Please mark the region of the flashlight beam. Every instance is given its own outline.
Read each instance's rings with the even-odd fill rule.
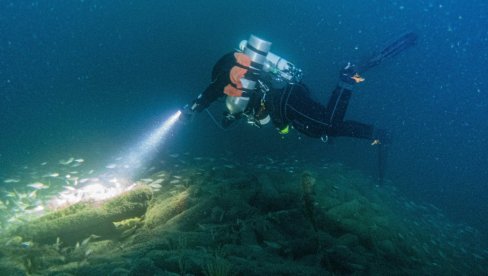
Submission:
[[[124,167],[128,170],[123,174],[128,174],[130,178],[135,174],[137,169],[144,165],[144,162],[150,161],[152,158],[152,156],[156,151],[159,146],[165,142],[171,130],[181,115],[181,111],[178,111],[162,123],[160,127],[155,130],[144,140],[136,147],[136,149],[129,153],[128,157],[127,162]]]

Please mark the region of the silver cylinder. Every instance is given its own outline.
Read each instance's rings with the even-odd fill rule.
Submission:
[[[230,114],[237,114],[245,111],[246,108],[249,103],[250,98],[248,97],[239,97],[227,96],[226,99],[226,106]]]
[[[247,45],[251,47],[245,47],[244,52],[245,55],[249,56],[252,61],[259,64],[264,65],[266,62],[266,57],[271,47],[272,43],[268,41],[262,39],[252,34],[247,42]]]
[[[264,40],[254,35],[250,35],[250,37],[248,41],[249,46],[250,45],[254,48],[258,50],[266,53],[269,52],[272,44],[271,42]]]

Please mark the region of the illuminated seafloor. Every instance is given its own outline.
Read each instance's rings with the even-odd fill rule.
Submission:
[[[170,158],[147,170],[135,184],[114,177],[118,164],[108,164],[103,175],[90,168],[82,158],[72,158],[51,164],[47,162],[34,167],[22,167],[18,174],[3,181],[15,188],[3,190],[1,205],[2,227],[0,238],[0,275],[351,275],[450,275],[454,274],[487,275],[488,250],[479,243],[480,235],[473,227],[451,223],[434,205],[415,203],[398,194],[391,182],[379,188],[375,180],[337,163],[310,164],[300,159],[275,160],[264,157],[237,163],[232,161],[232,155],[217,157],[198,157],[175,153]]]

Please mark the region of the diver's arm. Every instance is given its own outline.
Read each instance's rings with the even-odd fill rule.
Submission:
[[[225,79],[223,77],[219,77],[207,87],[197,98],[193,100],[191,104],[187,104],[181,109],[182,113],[181,120],[184,122],[191,122],[195,114],[201,112],[207,108],[211,104],[220,97],[224,95],[223,92],[225,86],[225,82],[221,79]]]
[[[224,88],[227,83],[226,76],[225,78],[223,73],[209,85],[207,87],[192,103],[189,107],[190,110],[194,112],[201,112],[209,106],[220,97],[224,96]]]
[[[235,60],[233,52],[230,52],[221,57],[214,66],[212,72],[212,81],[202,93],[193,101],[191,105],[187,105],[189,110],[193,112],[200,112],[204,110],[211,104],[219,98],[225,95],[223,93],[225,87],[230,81],[229,74],[231,67],[235,64]]]

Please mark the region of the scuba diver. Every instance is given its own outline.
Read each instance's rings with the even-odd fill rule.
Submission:
[[[384,59],[392,57],[415,44],[417,37],[413,32],[407,32],[389,44],[380,51],[365,61],[356,65],[349,63],[340,71],[338,84],[333,91],[328,103],[324,105],[312,99],[308,89],[302,81],[302,71],[292,63],[269,51],[272,43],[252,35],[248,39],[241,42],[238,50],[229,53],[220,58],[213,68],[211,84],[190,104],[184,106],[182,112],[182,120],[190,120],[194,115],[206,109],[211,103],[224,96],[227,109],[224,113],[221,125],[226,128],[239,119],[246,118],[249,124],[259,127],[272,122],[280,134],[287,134],[290,129],[294,129],[310,137],[317,138],[327,141],[329,137],[345,136],[371,140],[373,144],[390,144],[390,133],[382,128],[377,128],[372,125],[350,120],[343,120],[355,85],[363,81],[362,74],[371,68],[381,63]]]

